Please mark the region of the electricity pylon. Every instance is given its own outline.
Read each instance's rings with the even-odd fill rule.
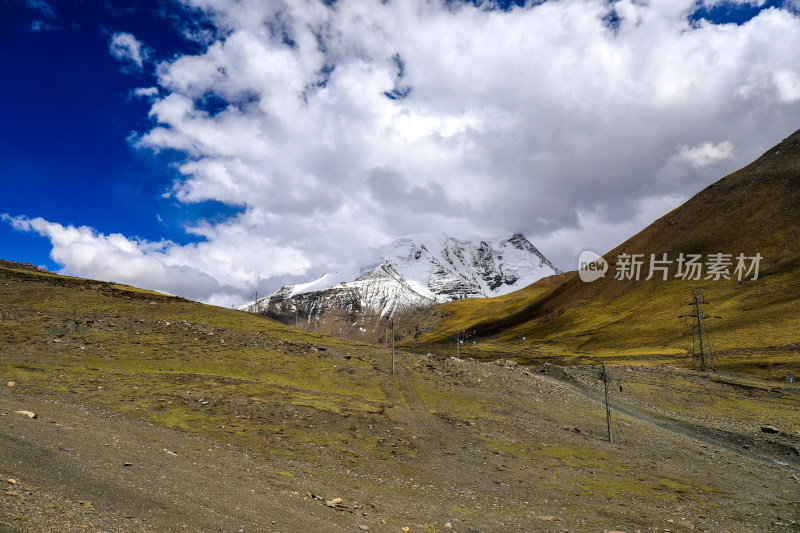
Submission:
[[[705,326],[704,321],[709,318],[723,318],[709,315],[702,310],[702,305],[707,304],[702,291],[708,287],[691,287],[693,297],[693,301],[687,304],[693,307],[692,314],[680,315],[679,318],[684,318],[685,323],[691,327],[692,331],[692,348],[693,366],[698,363],[701,371],[706,371],[709,367],[713,372],[715,369],[713,364],[712,353],[709,338]]]

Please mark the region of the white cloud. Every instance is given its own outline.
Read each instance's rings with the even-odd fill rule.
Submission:
[[[749,162],[800,125],[797,83],[800,18],[787,10],[767,9],[744,25],[691,24],[687,16],[697,7],[695,0],[550,1],[506,12],[441,1],[372,2],[341,0],[329,7],[322,2],[263,2],[256,0],[183,0],[206,13],[218,35],[201,53],[174,57],[157,65],[159,92],[153,95],[150,115],[157,125],[132,139],[142,150],[177,150],[186,154],[170,194],[179,202],[221,201],[244,210],[232,219],[192,229],[204,242],[185,246],[128,241],[132,247],[166,268],[194,268],[234,293],[249,284],[274,285],[288,275],[311,276],[352,264],[368,249],[410,232],[443,231],[457,236],[523,233],[565,269],[585,246],[611,247],[712,181]],[[146,57],[134,36],[115,34],[117,56],[141,67]],[[101,248],[109,238],[95,233],[91,241]],[[620,21],[613,28],[606,23],[612,8]],[[70,245],[58,245],[64,257]]]
[[[800,100],[800,77],[794,71],[782,70],[775,73],[773,77],[774,82],[778,90],[780,101],[784,103],[793,103]]]
[[[148,55],[146,47],[130,33],[119,32],[113,34],[109,42],[109,50],[112,56],[124,64],[129,65],[134,65],[139,70],[143,69],[145,61]]]
[[[702,168],[733,158],[735,154],[735,148],[732,142],[728,141],[724,141],[717,144],[710,142],[706,142],[693,146],[683,146],[678,150],[677,157],[695,168]]]
[[[240,225],[228,223],[214,227],[197,227],[192,231],[216,241],[212,246],[207,242],[181,245],[168,241],[153,242],[116,234],[103,235],[88,227],[65,226],[38,218],[14,217],[4,214],[1,218],[17,230],[34,232],[51,240],[52,246],[51,259],[64,266],[62,273],[78,275],[152,289],[225,306],[241,303],[237,298],[242,294],[246,294],[266,278],[302,271],[309,266],[308,261],[294,250],[276,244],[268,237],[255,238],[248,230],[246,220]]]
[[[745,4],[758,7],[762,7],[765,3],[766,0],[706,0],[701,3],[707,6],[715,6],[729,4],[737,5],[741,5]]]
[[[611,250],[662,216],[684,203],[688,198],[681,196],[662,196],[664,197],[642,199],[634,212],[628,214],[623,218],[610,217],[599,211],[582,211],[578,213],[579,224],[575,227],[565,227],[555,231],[537,241],[536,246],[548,251],[549,258],[561,265],[564,270],[574,270],[578,268],[578,258],[581,251],[590,250],[602,255]]]
[[[140,87],[142,88],[137,88],[132,91],[133,95],[138,98],[149,98],[155,96],[159,94],[159,89],[156,87]]]

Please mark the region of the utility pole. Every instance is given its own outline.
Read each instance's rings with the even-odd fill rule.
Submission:
[[[396,373],[395,372],[395,343],[394,326],[394,322],[392,317],[391,321],[392,337],[392,374]]]
[[[606,369],[605,363],[603,360],[603,368],[601,372],[599,377],[603,380],[604,386],[605,398],[605,402],[607,418],[607,424],[608,436],[609,442],[613,442],[612,433],[611,423],[610,408],[608,396],[609,384],[611,380],[610,376]]]
[[[299,327],[298,326],[298,310],[296,306],[295,308],[294,316],[295,320],[295,328]]]
[[[708,335],[705,329],[704,320],[713,317],[702,310],[702,304],[707,304],[704,297],[703,292],[707,287],[691,288],[694,301],[687,303],[694,308],[692,314],[680,315],[679,318],[684,318],[685,322],[689,319],[689,323],[692,330],[692,349],[693,365],[698,362],[701,371],[705,371],[709,368],[714,371],[711,348]],[[715,316],[713,318],[723,318]]]
[[[459,358],[460,358],[460,330],[457,329],[456,341],[457,349],[457,353],[456,357]]]
[[[256,289],[255,296],[255,311],[257,314],[259,310],[258,293]]]

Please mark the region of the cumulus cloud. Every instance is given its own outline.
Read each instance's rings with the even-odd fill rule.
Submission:
[[[775,72],[773,79],[777,89],[780,100],[784,103],[793,103],[800,100],[800,77],[796,72],[785,70]]]
[[[760,7],[764,5],[766,0],[707,0],[700,2],[704,5],[710,6],[723,5],[740,5],[744,4],[753,6]]]
[[[158,87],[141,87],[133,90],[132,93],[134,97],[141,98],[149,98],[158,95],[159,91]]]
[[[266,236],[256,240],[248,231],[246,220],[239,224],[227,223],[215,227],[199,226],[192,229],[195,233],[216,241],[214,245],[204,242],[182,245],[169,241],[154,242],[115,234],[104,235],[89,227],[65,226],[39,218],[15,217],[4,214],[1,218],[17,230],[33,232],[49,239],[52,245],[51,259],[64,266],[63,273],[128,284],[226,306],[241,302],[237,298],[268,278],[297,272],[309,267],[308,261],[295,250],[282,247]],[[245,252],[251,246],[256,247],[255,255]]]
[[[158,93],[150,92],[152,128],[132,137],[138,149],[184,153],[170,195],[183,204],[215,200],[240,208],[242,213],[225,221],[193,228],[202,243],[185,247],[128,240],[132,250],[166,266],[193,268],[228,288],[275,283],[287,276],[315,275],[351,264],[367,250],[409,233],[437,230],[456,235],[502,235],[522,231],[561,267],[570,269],[579,250],[587,246],[612,247],[701,188],[751,160],[798,127],[800,116],[799,78],[800,18],[790,10],[770,8],[740,26],[689,20],[698,5],[694,0],[542,2],[509,11],[443,1],[372,2],[340,0],[335,3],[183,0],[206,17],[216,32],[200,53],[179,55],[157,64]],[[146,55],[133,35],[115,34],[111,54],[142,67]],[[214,265],[216,259],[240,274],[233,277]],[[105,246],[110,237],[93,233],[97,247]]]
[[[717,144],[710,142],[705,142],[695,146],[682,146],[678,152],[677,157],[695,168],[701,168],[721,162],[734,157],[734,145],[729,141],[724,141]]]
[[[127,66],[134,66],[137,70],[142,70],[144,66],[144,62],[148,56],[148,52],[146,48],[136,37],[129,33],[121,32],[113,34],[109,42],[109,50],[112,56]]]
[[[625,240],[618,237],[622,235],[630,237],[659,218],[682,204],[687,198],[680,196],[665,196],[658,198],[649,198],[639,203],[634,211],[621,218],[610,217],[600,209],[592,211],[582,211],[577,214],[579,222],[575,227],[563,227],[538,240],[536,246],[548,251],[551,256],[563,258],[560,266],[565,270],[577,270],[580,252],[587,250],[602,254],[614,248]],[[581,243],[576,248],[576,243]]]

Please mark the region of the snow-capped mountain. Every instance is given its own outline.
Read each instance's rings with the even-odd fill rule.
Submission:
[[[520,233],[508,238],[486,240],[476,239],[471,241],[461,240],[441,234],[422,234],[399,239],[381,250],[381,255],[384,263],[391,264],[409,285],[420,294],[437,302],[443,302],[463,298],[496,296],[515,291],[549,275],[561,272],[548,260]]]
[[[287,321],[298,320],[315,327],[325,326],[326,332],[335,333],[334,322],[356,326],[360,323],[365,326],[370,317],[390,317],[402,311],[456,299],[497,296],[520,289],[544,277],[561,272],[522,235],[516,234],[509,238],[461,240],[440,233],[414,235],[399,239],[378,251],[378,261],[371,265],[354,271],[326,275],[309,283],[285,286],[268,296],[241,306],[240,310],[263,313]]]

